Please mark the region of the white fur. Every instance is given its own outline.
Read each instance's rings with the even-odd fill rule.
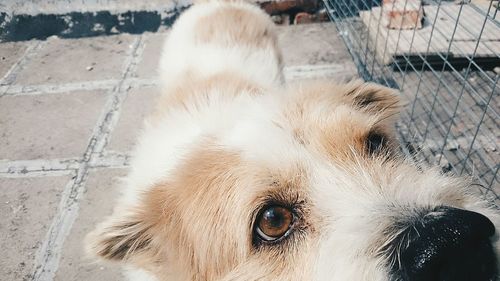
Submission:
[[[157,280],[154,276],[147,272],[143,270],[132,267],[126,267],[125,270],[125,276],[126,276],[128,280],[133,281],[157,281]]]

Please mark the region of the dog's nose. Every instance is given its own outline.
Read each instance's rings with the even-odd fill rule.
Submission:
[[[409,242],[408,246],[401,254],[400,272],[404,281],[484,281],[497,280],[497,260],[490,239],[495,232],[495,228],[492,222],[485,216],[478,213],[449,207],[441,207],[426,215],[415,227],[415,238]]]

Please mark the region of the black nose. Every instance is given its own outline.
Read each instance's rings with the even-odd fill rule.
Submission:
[[[409,243],[407,248],[401,252],[399,274],[402,279],[408,281],[497,281],[497,260],[490,239],[495,232],[495,228],[492,222],[486,217],[478,213],[447,207],[441,207],[425,216],[414,228],[414,237]]]

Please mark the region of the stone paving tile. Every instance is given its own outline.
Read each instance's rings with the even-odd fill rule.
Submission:
[[[86,92],[74,92],[66,94],[56,94],[33,96],[5,96],[0,98],[0,159],[19,160],[28,160],[46,158],[63,158],[83,155],[91,134],[108,95],[100,91]]]
[[[0,44],[0,81],[4,77],[11,67],[19,60],[26,50],[28,44],[24,42],[11,42],[5,43]]]
[[[302,65],[314,65],[336,63],[344,63],[349,62],[353,64],[352,60],[333,23],[320,23],[318,24],[310,24],[283,26],[278,26],[278,34],[283,52],[285,66]]]
[[[33,268],[35,255],[43,240],[51,224],[53,218],[58,209],[61,193],[70,180],[70,176],[62,176],[58,177],[22,178],[12,179],[14,178],[0,178],[0,213],[2,214],[0,218],[0,246],[2,250],[2,258],[0,258],[0,280],[30,280],[30,276]]]
[[[141,78],[154,78],[157,73],[157,67],[159,63],[163,43],[168,33],[169,32],[162,32],[160,33],[150,33],[145,36],[145,46],[142,58],[140,62],[137,67],[137,70],[134,76]]]
[[[118,182],[119,177],[124,176],[127,170],[123,169],[107,169],[105,170],[95,170],[90,172],[86,187],[86,191],[80,205],[79,215],[74,224],[73,227],[64,244],[58,270],[55,277],[54,281],[92,281],[105,280],[107,281],[122,280],[119,267],[105,264],[97,263],[86,256],[83,249],[83,241],[86,234],[92,230],[96,224],[102,221],[104,217],[111,214],[114,206],[114,202],[119,195]]]
[[[79,39],[61,39],[53,37],[48,39],[42,48],[24,68],[20,71],[14,84],[27,85],[78,82],[96,80],[115,79],[119,78],[123,68],[123,64],[134,37],[130,35],[119,35],[115,36],[95,37]]]
[[[155,102],[159,95],[158,89],[153,87],[146,88],[142,88],[130,90],[122,108],[119,120],[113,132],[112,133],[109,145],[107,149],[112,151],[123,152],[129,152],[135,144],[141,128],[143,124],[144,118],[148,116],[154,108]]]

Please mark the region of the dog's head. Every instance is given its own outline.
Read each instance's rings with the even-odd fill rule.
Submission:
[[[471,193],[465,181],[444,175],[406,160],[399,151],[392,126],[399,109],[398,93],[374,84],[352,83],[345,85],[315,82],[272,96],[239,95],[230,100],[232,106],[225,108],[223,100],[210,100],[206,111],[200,101],[191,103],[201,114],[194,116],[186,106],[182,111],[167,113],[169,120],[147,128],[139,146],[126,183],[130,189],[111,217],[88,236],[88,249],[104,259],[124,262],[147,271],[160,280],[395,280],[496,280],[498,264],[496,256],[498,249],[495,231],[500,225],[499,214]]]

